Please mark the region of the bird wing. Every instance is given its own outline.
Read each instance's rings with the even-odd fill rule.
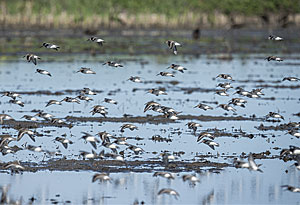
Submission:
[[[35,140],[34,135],[32,135],[28,134],[28,135],[35,143]]]
[[[248,160],[249,162],[250,167],[252,168],[257,166],[255,162],[254,161],[252,153],[250,153],[249,156]]]
[[[25,134],[23,130],[20,130],[17,137],[17,141],[19,141],[24,135]]]
[[[214,145],[207,145],[214,150],[215,150]]]
[[[32,62],[36,65],[37,65],[37,60],[35,58],[31,58]]]
[[[68,147],[68,143],[63,143],[62,141],[62,144],[66,150]]]
[[[173,51],[176,56],[177,54],[177,48],[174,44],[173,46]]]
[[[97,149],[96,142],[91,142],[90,140],[91,145],[96,149]]]

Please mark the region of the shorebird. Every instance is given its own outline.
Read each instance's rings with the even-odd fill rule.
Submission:
[[[22,170],[22,171],[25,170],[25,167],[22,166],[19,161],[14,161],[16,162],[11,162],[7,164],[4,168],[7,169],[11,169],[12,172],[16,172],[17,173]]]
[[[109,138],[114,136],[110,134],[105,131],[104,132],[100,132],[97,134],[100,138],[102,141],[102,142],[106,142],[110,143],[110,139]]]
[[[177,46],[179,46],[180,48],[181,44],[177,42],[172,40],[167,40],[169,41],[166,41],[167,46],[168,44],[169,49],[173,50],[173,52],[176,56],[177,54]]]
[[[220,83],[216,86],[218,87],[225,88],[223,89],[227,90],[231,88],[233,88],[230,83]]]
[[[251,89],[253,90],[249,93],[255,94],[261,96],[259,95],[264,95],[263,91],[262,93],[263,88],[258,88],[256,89]]]
[[[93,91],[89,88],[83,88],[80,92],[81,94],[88,95],[96,95],[98,94],[94,91]]]
[[[164,117],[165,117],[171,120],[178,120],[179,119],[176,113],[164,113]]]
[[[163,158],[162,159],[163,163],[167,165],[169,162],[169,160],[175,160],[176,159],[175,156],[169,153],[164,152],[159,155]]]
[[[51,105],[61,105],[63,104],[59,101],[55,100],[51,100],[49,101],[48,101],[45,107],[47,107]]]
[[[112,61],[108,61],[102,64],[105,65],[107,64],[108,66],[115,67],[122,67],[124,66],[120,64]]]
[[[34,116],[37,116],[44,119],[45,120],[46,120],[50,121],[54,116],[51,114],[44,112],[40,111]]]
[[[252,92],[251,90],[247,96],[246,94],[246,97],[253,98],[260,98],[260,95],[256,94],[258,93],[256,92],[252,90]]]
[[[121,127],[120,131],[123,132],[126,130],[124,129],[130,129],[131,131],[138,130],[138,127],[132,124],[123,124]]]
[[[141,83],[142,82],[141,77],[136,76],[132,76],[128,79],[126,80],[131,81],[137,83]]]
[[[3,124],[4,120],[13,120],[15,119],[10,116],[11,115],[5,114],[0,114],[0,124]]]
[[[84,95],[80,95],[76,97],[78,98],[78,99],[89,102],[89,101],[93,101],[94,100],[90,97]]]
[[[118,102],[112,99],[108,98],[104,98],[104,102],[111,104],[113,104],[117,105],[118,103]]]
[[[157,96],[162,95],[167,95],[167,93],[161,90],[157,89],[151,89],[149,90],[148,91],[148,92]]]
[[[8,154],[12,154],[17,153],[15,152],[23,149],[15,146],[13,147],[6,146],[2,146],[4,147],[1,147],[0,151],[2,154],[4,156]],[[15,149],[16,147],[17,149],[18,150]]]
[[[280,187],[285,188],[286,188],[286,190],[296,193],[298,192],[299,194],[300,190],[300,187],[295,187],[288,185],[283,185]]]
[[[96,74],[96,72],[92,70],[90,69],[92,68],[86,68],[82,67],[77,71],[76,72],[76,73],[80,72],[84,74]]]
[[[15,104],[20,106],[23,107],[24,107],[24,102],[20,101],[21,100],[11,99],[13,100],[9,100],[9,103]]]
[[[262,165],[257,165],[254,160],[253,155],[251,152],[248,157],[249,167],[250,170],[262,172],[263,172],[260,168],[259,170],[259,166],[260,166]]]
[[[49,73],[51,72],[45,71],[47,70],[36,69],[36,72],[44,75],[47,75],[51,77],[53,76]]]
[[[53,118],[49,121],[53,124],[65,124],[66,122],[61,119],[55,118]],[[72,127],[71,123],[69,126],[70,127]]]
[[[62,137],[56,137],[55,140],[56,141],[61,143],[64,147],[66,150],[68,148],[68,144],[73,144],[73,142],[72,141]]]
[[[238,94],[244,96],[248,96],[252,94],[248,91],[247,91],[240,87],[238,87],[236,92],[233,94]]]
[[[106,155],[108,156],[114,159],[114,160],[124,162],[124,157],[118,154],[114,153],[110,153]]]
[[[161,109],[164,111],[162,112],[166,114],[168,113],[177,114],[175,115],[182,113],[180,112],[174,111],[176,110],[170,107],[162,106],[161,105]]]
[[[205,104],[200,103],[193,108],[197,108],[202,109],[206,111],[207,110],[213,110],[213,107],[209,106]]]
[[[202,127],[202,125],[198,123],[193,122],[189,122],[185,125],[187,125],[189,129],[191,129],[195,132],[196,132],[198,127]]]
[[[266,116],[267,120],[269,118],[277,118],[278,119],[279,118],[283,120],[284,120],[284,117],[278,113],[273,112],[269,112]]]
[[[60,47],[56,45],[50,43],[46,43],[44,42],[40,48],[45,47],[45,48],[54,49],[55,49],[57,52]]]
[[[40,147],[42,146],[39,146],[27,145],[26,148],[27,149],[34,152],[41,152],[44,150]]]
[[[102,143],[102,147],[103,146],[110,149],[115,153],[117,154],[117,149],[120,147],[116,145],[118,144],[112,143],[111,143],[103,141]]]
[[[160,75],[160,76],[171,77],[175,77],[172,73],[166,72],[161,72],[157,74],[157,76]]]
[[[141,148],[134,145],[129,145],[128,148],[125,149],[129,149],[132,150],[137,156],[140,152],[144,152],[145,151]]]
[[[155,177],[159,176],[167,179],[175,179],[175,178],[171,173],[167,172],[156,172],[152,175]]]
[[[231,76],[232,75],[226,74],[220,74],[215,78],[220,78],[228,80],[233,80]]]
[[[287,81],[285,80],[294,82],[296,81],[299,81],[300,79],[296,77],[284,77],[282,81]]]
[[[21,98],[21,95],[17,93],[6,91],[6,93],[5,91],[1,97],[6,96],[11,98],[15,100],[17,97],[20,98]]]
[[[197,177],[193,175],[187,174],[188,175],[183,175],[182,178],[184,182],[188,180],[189,181],[191,182],[189,183],[193,183],[193,184],[197,182],[200,182],[200,179]]]
[[[245,103],[247,103],[247,101],[243,99],[239,98],[232,98],[229,102],[229,104],[234,104],[232,105],[243,107],[244,108],[245,107]]]
[[[87,40],[88,41],[96,42],[98,45],[103,46],[103,42],[104,43],[106,42],[104,40],[97,37],[92,37]]]
[[[37,61],[41,59],[39,56],[32,54],[25,54],[27,55],[23,56],[23,58],[26,58],[27,62],[31,62],[32,61],[34,65],[37,65]]]
[[[300,127],[300,122],[290,122],[286,124],[288,125],[287,126],[291,127],[298,128]]]
[[[300,155],[300,148],[292,145],[291,146],[290,144],[289,149],[282,149],[281,153],[280,151],[280,156],[289,155]]]
[[[98,182],[111,181],[111,179],[107,173],[98,173],[94,175],[92,179],[92,182],[94,182],[98,180],[100,181]]]
[[[180,65],[175,64],[171,64],[168,68],[167,66],[167,69],[170,68],[174,70],[178,71],[182,73],[184,73],[185,70],[188,70],[186,68]]]
[[[34,136],[35,132],[30,130],[27,128],[23,128],[19,129],[19,130],[17,138],[17,141],[20,141],[22,137],[26,134],[31,138],[31,140],[35,142],[35,138]]]
[[[97,157],[97,155],[95,151],[93,150],[92,149],[92,153],[91,153],[84,151],[80,151],[79,157],[82,156],[84,160],[87,159],[92,159]]]
[[[16,138],[15,138],[10,135],[0,135],[0,148],[5,147],[3,146],[8,146],[9,143],[13,141],[16,141]]]
[[[269,57],[265,58],[265,60],[272,61],[279,61],[277,62],[283,61],[283,59],[279,57],[273,56],[267,56]]]
[[[100,105],[95,105],[92,110],[91,112],[93,116],[94,115],[97,113],[98,113],[104,116],[105,118],[108,113],[109,112],[107,112],[105,107]]]
[[[65,102],[74,103],[80,104],[80,101],[76,98],[69,97],[65,97],[62,101],[61,99],[61,102]]]
[[[277,41],[281,41],[284,39],[278,36],[270,35],[269,35],[268,39],[271,40]]]
[[[88,133],[84,132],[81,133],[84,134],[81,138],[82,139],[86,140],[84,141],[86,142],[90,142],[91,145],[96,149],[97,149],[97,147],[96,143],[100,143],[100,141],[94,136]]]
[[[23,117],[20,117],[30,121],[38,121],[38,119],[36,117],[28,115],[24,115]]]
[[[161,106],[161,104],[153,101],[150,101],[146,103],[145,104],[144,112],[149,111],[147,110],[152,110],[153,108]]]
[[[91,108],[98,110],[99,109],[103,109],[103,110],[107,109],[107,108],[101,105],[96,105]]]
[[[112,142],[119,145],[124,145],[129,146],[128,142],[126,142],[127,138],[125,137],[117,137],[119,138],[114,137],[116,140]]]
[[[165,188],[161,189],[158,193],[158,195],[164,194],[173,195],[177,200],[179,196],[179,193],[173,189],[168,188]]]
[[[216,92],[215,93],[221,96],[230,96],[228,95],[230,94],[226,93],[226,89],[222,89],[220,90],[216,90]]]
[[[289,130],[288,133],[289,134],[298,138],[300,138],[300,132],[294,129],[295,130]]]
[[[215,146],[219,147],[219,144],[211,140],[205,139],[203,139],[201,143],[203,143],[207,145],[212,149],[215,150]]]
[[[233,165],[237,168],[245,168],[249,169],[250,167],[250,166],[249,162],[246,162],[240,159],[236,159],[233,161]]]
[[[150,109],[153,110],[154,112],[163,113],[164,113],[163,106],[154,106]]]
[[[215,139],[215,136],[210,133],[206,132],[201,132],[203,133],[200,133],[197,139],[197,143],[198,142],[204,138],[205,137],[207,137],[213,140]]]
[[[289,126],[296,128],[299,128],[300,126],[300,122],[290,122],[286,125]]]
[[[236,112],[236,109],[231,106],[227,104],[220,104],[216,107],[221,107],[223,109],[227,111],[231,111]]]

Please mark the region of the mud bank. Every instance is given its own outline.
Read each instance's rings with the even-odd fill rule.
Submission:
[[[72,128],[72,124],[80,122],[100,122],[98,123],[107,122],[111,122],[134,123],[138,123],[142,124],[146,123],[153,124],[158,124],[156,125],[162,124],[177,123],[177,121],[171,120],[162,116],[156,116],[149,115],[145,116],[138,116],[116,117],[80,117],[68,116],[62,119],[67,123],[51,123],[46,121],[38,122],[23,121],[13,120],[4,121],[4,125],[18,129],[19,128],[33,128],[54,126],[55,127],[67,127]],[[201,115],[197,116],[191,115],[178,115],[179,120],[196,120],[205,122],[210,121],[263,121],[263,118],[250,117],[234,116],[213,116]]]
[[[24,171],[29,172],[33,172],[45,170],[54,171],[93,171],[114,173],[115,172],[153,172],[154,168],[157,171],[162,171],[162,170],[175,172],[200,171],[204,168],[213,168],[218,169],[230,166],[232,166],[226,163],[220,163],[207,161],[201,162],[186,162],[178,161],[170,162],[167,166],[161,161],[123,161],[125,162],[110,160],[101,161],[95,160],[71,160],[62,159],[53,161],[55,160],[48,161],[44,163],[35,163],[25,162],[20,164],[25,167]],[[5,163],[0,163],[0,170],[5,170]]]

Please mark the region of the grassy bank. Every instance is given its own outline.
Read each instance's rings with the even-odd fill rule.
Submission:
[[[96,28],[100,26],[109,28],[114,27],[168,27],[172,28],[181,27],[222,27],[246,24],[251,24],[262,27],[266,24],[273,26],[277,24],[283,25],[291,22],[297,24],[300,19],[300,2],[293,0],[191,0],[168,0],[164,1],[158,0],[129,0],[125,1],[121,0],[8,0],[2,0],[0,4],[1,11],[0,18],[1,25],[6,26],[18,26],[27,27],[34,26],[64,28],[74,28],[78,27],[85,28]]]

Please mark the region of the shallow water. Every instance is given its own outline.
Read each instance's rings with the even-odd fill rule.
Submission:
[[[265,55],[250,55],[246,57],[234,55],[233,60],[225,61],[205,56],[198,58],[189,56],[183,57],[139,56],[135,58],[128,56],[114,56],[113,59],[120,59],[125,68],[113,68],[102,65],[103,61],[111,60],[106,56],[94,58],[87,56],[76,56],[77,61],[65,61],[41,62],[36,66],[21,59],[17,61],[4,61],[0,63],[0,73],[1,91],[12,91],[22,93],[22,99],[25,103],[24,108],[8,103],[9,98],[5,97],[0,98],[1,111],[10,115],[18,120],[25,114],[34,115],[33,110],[43,110],[61,119],[68,116],[81,117],[91,117],[91,106],[98,104],[108,107],[108,117],[122,117],[125,113],[133,116],[160,115],[151,111],[143,113],[144,103],[153,100],[188,115],[227,116],[229,120],[211,120],[198,122],[203,126],[197,133],[210,129],[216,129],[231,136],[223,135],[214,140],[221,145],[212,151],[207,145],[196,143],[197,138],[185,124],[192,120],[180,120],[166,124],[134,123],[140,130],[120,132],[121,122],[71,121],[73,128],[50,126],[40,127],[35,130],[44,135],[36,138],[35,143],[25,136],[19,141],[9,144],[20,146],[28,143],[50,151],[60,150],[62,155],[54,158],[78,159],[79,150],[92,151],[92,146],[80,139],[82,131],[96,134],[103,130],[118,136],[134,137],[127,142],[143,148],[146,152],[137,156],[127,149],[124,156],[126,161],[159,159],[159,153],[167,150],[171,152],[185,152],[176,160],[191,161],[204,160],[197,155],[206,155],[206,159],[213,162],[225,162],[232,165],[231,157],[238,156],[242,153],[258,153],[270,151],[270,158],[278,156],[280,151],[274,148],[286,148],[290,145],[299,146],[298,139],[290,135],[286,135],[286,131],[276,131],[272,130],[262,131],[256,129],[260,124],[277,126],[279,122],[264,121],[268,112],[280,112],[286,119],[281,123],[296,122],[300,119],[292,114],[298,113],[300,91],[299,82],[281,82],[282,78],[290,76],[300,77],[298,65],[299,60],[295,58],[278,63],[263,61]],[[135,199],[153,204],[194,203],[252,203],[254,198],[257,203],[299,203],[298,194],[283,191],[280,186],[285,184],[300,186],[299,171],[290,166],[292,162],[285,163],[278,159],[255,160],[262,165],[263,174],[232,168],[225,168],[219,174],[201,175],[201,183],[191,188],[179,178],[169,183],[164,179],[152,178],[152,173],[112,173],[110,177],[123,181],[115,186],[115,180],[110,184],[91,184],[92,172],[87,171],[75,172],[56,172],[42,171],[20,175],[1,174],[0,181],[2,185],[11,184],[10,194],[18,199],[22,195],[24,202],[33,195],[38,198],[38,203],[50,203],[49,198],[55,198],[55,194],[61,194],[59,201],[69,200],[73,203],[82,203],[91,198],[97,203],[133,203]],[[192,108],[202,101],[211,102],[212,107],[218,106],[213,102],[226,103],[233,97],[234,89],[229,90],[230,97],[222,97],[214,94],[217,83],[227,81],[214,78],[221,73],[228,73],[236,80],[231,83],[233,87],[241,86],[248,90],[263,87],[264,96],[258,99],[247,98],[246,108],[237,107],[237,115],[218,108],[208,111]],[[77,104],[63,103],[63,106],[55,105],[44,108],[49,99],[61,100],[66,96],[75,97],[84,86],[99,92],[92,102]],[[14,154],[2,156],[1,161],[8,162],[14,160],[25,162],[39,162],[50,159],[42,153],[36,153],[26,150],[22,150]],[[172,63],[180,64],[189,69],[184,73],[174,72],[175,78],[156,76],[160,71],[164,71]],[[172,187],[180,193],[180,198],[176,200],[170,196],[157,197],[156,193],[163,187]],[[52,141],[56,137],[65,133],[74,142],[66,151],[60,143]],[[157,97],[146,92],[152,88],[165,88],[168,95]],[[76,72],[81,66],[93,68],[97,75],[86,75]],[[155,134],[172,140],[172,142],[155,142],[150,139]],[[141,76],[144,83],[134,83],[126,80],[131,76]],[[17,135],[17,131],[4,125],[0,132]],[[36,68],[48,70],[53,77],[41,75],[34,72]],[[257,117],[252,120],[243,120],[237,121],[229,117],[242,116],[248,118],[253,114]],[[105,97],[119,101],[118,105],[107,104],[102,102]],[[252,139],[241,136],[240,131],[255,135]],[[35,181],[28,190],[24,188],[27,183]],[[98,145],[97,154],[104,148],[107,153],[109,150]],[[210,193],[214,193],[209,202],[205,201]],[[94,203],[90,199],[85,203]],[[176,80],[176,85],[169,83]],[[142,140],[135,140],[138,135]],[[235,139],[232,134],[240,136]],[[119,151],[126,149],[123,145]],[[191,88],[197,89],[191,93]],[[50,91],[50,93],[42,92],[37,91]],[[72,192],[67,189],[72,187]],[[286,168],[289,172],[285,173]]]
[[[74,204],[133,204],[134,201],[144,202],[147,204],[223,204],[228,203],[241,204],[246,203],[269,204],[292,204],[299,203],[299,199],[298,194],[287,192],[279,187],[283,184],[296,184],[300,179],[299,172],[292,168],[288,168],[289,174],[284,173],[286,167],[283,163],[276,160],[270,161],[264,161],[264,173],[250,172],[247,170],[238,170],[234,168],[228,168],[217,174],[204,171],[200,174],[195,174],[201,179],[200,183],[192,184],[183,181],[181,177],[185,172],[178,174],[174,173],[176,179],[170,180],[162,178],[152,177],[152,173],[111,173],[112,182],[92,183],[91,180],[94,172],[53,172],[45,171],[12,176],[8,174],[0,174],[1,178],[1,184],[11,184],[10,197],[19,199],[21,196],[26,203],[33,196],[36,200],[36,204],[50,204],[52,199],[61,203],[69,201]],[[177,200],[172,196],[156,196],[161,188],[172,188],[179,192],[180,196]]]

